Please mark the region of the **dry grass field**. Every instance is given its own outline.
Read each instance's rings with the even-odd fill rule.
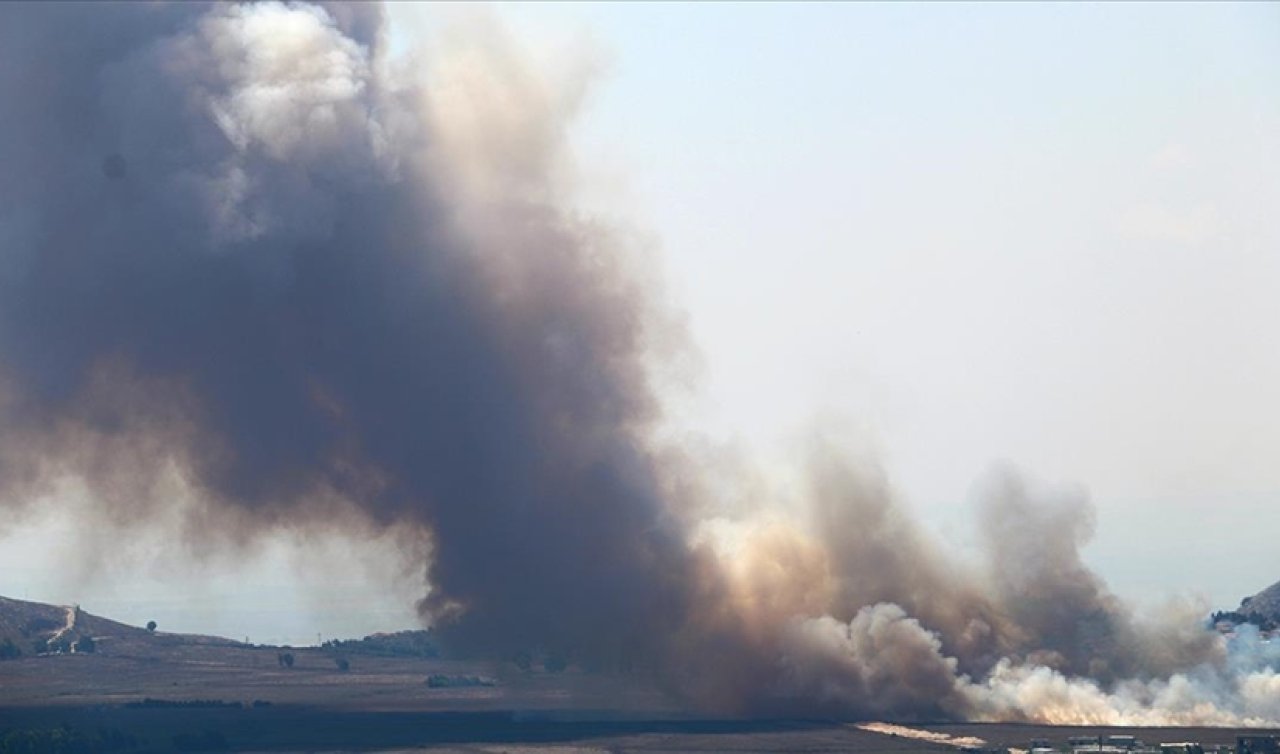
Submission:
[[[642,676],[520,670],[512,663],[462,662],[425,657],[342,654],[318,648],[288,649],[252,646],[214,637],[154,633],[62,608],[7,600],[0,604],[0,628],[20,646],[34,646],[74,623],[74,633],[94,637],[93,654],[33,652],[0,663],[0,742],[7,731],[115,731],[134,742],[119,751],[406,751],[420,749],[478,752],[767,752],[904,752],[955,751],[951,747],[914,738],[871,732],[837,721],[710,720],[690,718],[674,700]],[[1208,745],[1233,743],[1236,731],[1221,729],[1096,729],[1014,725],[916,725],[955,737],[979,737],[993,746],[1025,748],[1033,737],[1063,743],[1072,735],[1128,733],[1151,743],[1192,740]],[[428,685],[430,677],[481,678],[486,685]],[[283,667],[279,656],[286,650],[294,656],[292,667]],[[347,671],[335,660],[347,659]]]

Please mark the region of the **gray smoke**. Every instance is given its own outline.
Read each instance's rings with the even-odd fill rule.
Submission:
[[[464,638],[488,649],[533,645],[608,654],[634,654],[687,612],[692,556],[659,497],[655,472],[640,435],[655,411],[639,361],[651,319],[644,296],[612,260],[608,240],[537,194],[539,175],[527,176],[524,196],[485,197],[484,224],[511,237],[501,256],[473,241],[457,216],[468,200],[454,199],[449,155],[440,156],[425,91],[386,91],[379,77],[371,6],[343,6],[337,16],[307,5],[177,6],[6,6],[0,46],[4,228],[0,280],[0,360],[4,367],[4,478],[8,497],[21,499],[69,470],[83,476],[116,517],[148,518],[159,471],[173,466],[204,501],[246,525],[329,515],[332,499],[348,501],[377,522],[417,524],[432,534],[429,611],[443,617],[465,614]],[[555,143],[529,142],[525,158],[535,165]]]
[[[230,547],[286,524],[409,532],[431,588],[419,607],[454,651],[502,655],[537,648],[603,667],[647,667],[701,708],[743,712],[1078,721],[1157,719],[1244,724],[1277,719],[1275,662],[1254,645],[1231,646],[1190,619],[1138,621],[1081,562],[1077,549],[1091,535],[1092,511],[1081,493],[1032,490],[1014,474],[994,473],[979,496],[987,562],[961,563],[931,540],[896,502],[885,476],[824,445],[813,450],[804,517],[741,516],[727,545],[705,539],[703,513],[720,509],[692,455],[654,441],[661,418],[651,359],[683,346],[677,319],[659,305],[651,277],[605,227],[570,210],[561,181],[565,131],[581,82],[557,90],[529,72],[509,39],[483,23],[458,48],[420,60],[425,76],[386,57],[376,5],[253,5],[6,5],[0,8],[0,455],[0,499],[15,507],[48,497],[73,478],[88,488],[98,515],[127,526],[181,517],[187,531]]]

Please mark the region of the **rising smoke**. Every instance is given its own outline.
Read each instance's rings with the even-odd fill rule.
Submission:
[[[763,714],[1252,724],[1280,720],[1280,677],[1257,636],[1227,641],[1199,627],[1196,616],[1139,622],[1078,558],[1093,522],[1082,494],[1032,490],[1014,474],[994,473],[980,496],[987,562],[975,566],[949,557],[898,506],[884,477],[825,446],[813,450],[805,517],[744,517],[731,548],[701,537],[700,513],[714,508],[691,455],[658,444],[653,358],[683,347],[678,319],[660,305],[650,276],[607,228],[571,210],[562,181],[566,130],[581,82],[559,88],[536,76],[496,24],[480,24],[451,49],[398,64],[386,54],[379,8],[371,5],[6,5],[0,13],[0,493],[8,506],[25,506],[74,477],[91,490],[99,516],[133,526],[180,514],[185,529],[233,546],[286,523],[412,532],[431,588],[419,608],[453,651],[504,655],[536,647],[600,667],[648,667],[701,708]]]

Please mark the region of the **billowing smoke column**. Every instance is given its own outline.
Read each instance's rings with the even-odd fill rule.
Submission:
[[[249,521],[326,516],[321,501],[344,500],[378,522],[420,524],[433,538],[428,609],[442,618],[465,613],[464,639],[486,648],[534,644],[620,654],[669,633],[688,608],[693,557],[663,505],[640,432],[654,412],[638,359],[649,319],[644,299],[611,258],[605,241],[550,204],[544,163],[559,134],[525,121],[473,127],[474,153],[450,154],[458,138],[423,90],[389,90],[375,72],[374,6],[343,6],[336,16],[312,5],[174,6],[6,8],[4,25],[3,280],[0,284],[0,337],[7,392],[4,441],[9,485],[37,483],[69,462],[126,515],[146,516],[157,461],[175,465],[205,501],[249,514]],[[491,188],[488,162],[510,170]],[[473,95],[502,97],[501,83]]]
[[[454,651],[501,655],[536,647],[604,667],[647,667],[702,708],[762,714],[1252,724],[1280,720],[1280,683],[1266,645],[1244,634],[1230,644],[1190,620],[1136,621],[1077,557],[1090,533],[1090,508],[1078,493],[1038,494],[1011,474],[994,474],[982,497],[988,561],[976,567],[948,559],[895,504],[883,478],[822,447],[813,451],[807,521],[754,517],[733,521],[734,547],[717,547],[705,536],[708,488],[687,456],[652,439],[660,418],[649,361],[682,338],[608,230],[566,209],[557,181],[564,129],[573,101],[523,69],[518,53],[493,28],[417,73],[392,64],[382,52],[380,11],[373,5],[4,5],[0,21],[0,497],[12,507],[40,498],[69,476],[85,481],[103,517],[142,524],[179,504],[188,530],[245,540],[282,523],[407,528],[426,542],[429,590],[420,607]]]

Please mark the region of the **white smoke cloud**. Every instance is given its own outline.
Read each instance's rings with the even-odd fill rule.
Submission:
[[[828,616],[795,620],[784,634],[781,649],[784,687],[792,692],[838,708],[844,704],[877,715],[901,714],[903,709],[948,717],[958,712],[956,695],[959,689],[956,659],[943,656],[941,640],[895,604],[883,603],[860,609],[852,621],[845,623]]]
[[[332,211],[333,193],[351,187],[326,185],[373,180],[394,170],[398,150],[390,144],[379,117],[370,50],[342,33],[326,10],[312,5],[269,3],[218,6],[205,15],[191,32],[162,43],[157,53],[162,67],[185,94],[192,117],[209,119],[232,147],[211,173],[195,177],[206,193],[210,219],[225,241],[249,240],[282,229],[305,235],[319,235]]]

